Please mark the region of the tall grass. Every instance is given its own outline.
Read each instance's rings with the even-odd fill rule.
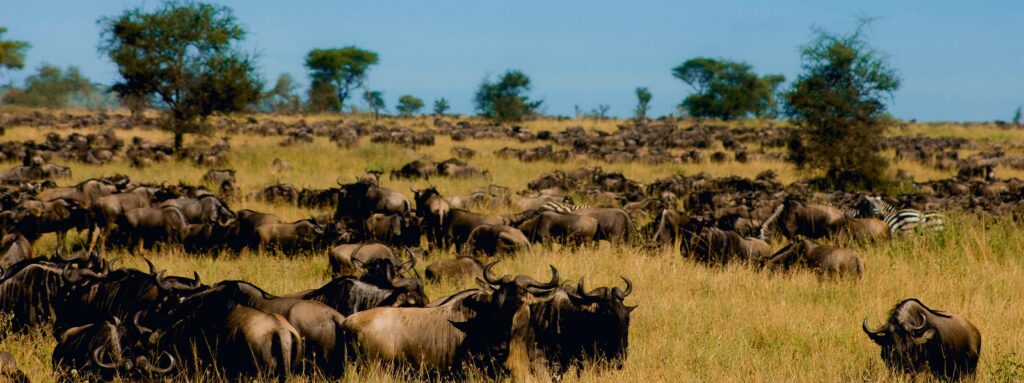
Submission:
[[[602,244],[577,250],[535,248],[530,252],[502,262],[497,273],[522,273],[546,279],[548,263],[557,267],[567,281],[586,277],[588,286],[622,286],[619,274],[629,277],[636,285],[626,304],[639,305],[632,315],[628,361],[622,370],[603,370],[592,367],[565,376],[566,382],[687,382],[691,381],[798,382],[903,381],[907,378],[891,375],[878,358],[878,349],[859,329],[864,316],[877,325],[896,301],[915,296],[932,307],[962,314],[980,328],[984,339],[978,378],[985,381],[1020,378],[1024,372],[1024,334],[1021,330],[1024,287],[1024,227],[1009,220],[987,221],[977,217],[952,213],[944,232],[903,238],[858,248],[866,260],[866,274],[860,279],[823,280],[808,272],[770,273],[742,264],[712,269],[682,258],[675,248],[656,255]],[[490,170],[493,178],[461,180],[436,178],[429,181],[447,195],[460,194],[491,182],[519,190],[544,171],[596,164],[644,182],[675,173],[707,171],[716,176],[735,174],[751,176],[764,169],[776,169],[792,181],[794,173],[780,163],[663,165],[605,164],[578,158],[561,164],[545,161],[527,163],[493,157],[490,152],[504,146],[523,146],[513,141],[477,140],[456,143],[439,136],[436,146],[412,150],[391,145],[363,143],[354,149],[340,149],[319,137],[313,144],[280,147],[281,137],[233,136],[230,166],[238,170],[239,185],[246,191],[280,181],[303,187],[330,187],[339,179],[348,182],[368,168],[392,169],[414,159],[444,160],[453,145],[468,146],[480,151],[471,164]],[[329,280],[327,260],[322,252],[291,254],[251,251],[234,254],[187,255],[174,248],[160,248],[142,253],[171,274],[190,275],[196,269],[207,284],[226,279],[245,279],[278,294],[316,287]],[[73,181],[120,172],[137,180],[197,183],[205,170],[177,161],[142,169],[131,168],[123,161],[101,166],[72,163]],[[0,342],[0,350],[11,351],[34,382],[55,381],[50,368],[50,353],[55,343],[51,334],[39,331],[8,336]],[[276,213],[287,219],[305,218],[316,211],[243,199],[232,206],[236,209],[248,207]],[[408,380],[381,367],[374,366],[347,373],[343,382],[395,382]],[[472,280],[426,284],[427,295],[436,299],[474,285]],[[41,138],[45,131],[26,127],[9,128],[6,139]],[[425,187],[426,181],[389,181],[385,175],[384,186],[409,194],[408,187]],[[275,157],[293,162],[296,170],[274,174],[269,164]],[[157,131],[132,131],[121,136],[144,135],[153,140],[170,141],[170,137]],[[46,236],[37,245],[38,252],[45,255],[53,246],[53,236]],[[115,251],[115,255],[126,255],[126,265],[145,269],[143,259]],[[183,381],[206,381],[208,376],[179,378]],[[323,381],[315,377],[296,377],[294,381]]]

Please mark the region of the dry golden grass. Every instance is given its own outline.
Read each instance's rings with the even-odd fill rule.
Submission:
[[[872,324],[879,324],[890,307],[903,298],[916,297],[933,307],[963,314],[979,327],[984,338],[979,377],[982,381],[1019,380],[1024,378],[1024,358],[1013,353],[1024,349],[1022,326],[1024,228],[1011,221],[985,222],[976,217],[953,214],[944,233],[900,239],[860,248],[866,259],[866,274],[860,279],[820,280],[810,273],[772,274],[740,265],[712,269],[681,258],[675,248],[660,254],[644,254],[634,249],[611,248],[608,244],[573,251],[540,248],[501,263],[497,271],[546,277],[548,263],[555,265],[569,281],[585,276],[590,286],[619,285],[618,274],[630,277],[636,285],[626,303],[640,306],[632,315],[629,358],[624,370],[587,369],[564,377],[567,382],[805,382],[904,381],[905,377],[890,375],[878,357],[878,349],[860,330],[860,322],[866,315]],[[367,168],[392,169],[416,158],[443,160],[455,143],[439,136],[436,146],[413,150],[364,142],[358,148],[342,150],[320,138],[311,144],[278,147],[281,138],[234,136],[230,166],[238,170],[239,185],[246,191],[278,181],[305,187],[331,187],[337,178],[347,182]],[[144,253],[160,267],[182,276],[197,270],[207,284],[225,279],[246,279],[276,294],[317,287],[329,279],[326,257],[322,253],[286,255],[260,252],[191,256],[174,249],[157,249]],[[776,169],[789,181],[796,175],[781,163],[672,165],[602,164],[581,158],[563,163],[542,162],[528,163],[496,158],[490,153],[504,146],[523,146],[511,141],[473,140],[456,144],[476,148],[480,154],[469,163],[492,171],[493,179],[431,180],[446,195],[460,194],[491,182],[519,190],[544,171],[596,164],[644,182],[679,172],[753,176],[763,169]],[[122,162],[97,167],[72,163],[73,181],[121,172],[136,180],[198,182],[205,170],[178,161],[135,170]],[[55,381],[49,367],[53,336],[41,332],[10,336],[0,342],[0,349],[12,352],[35,383]],[[273,212],[289,220],[313,215],[314,211],[244,200],[234,204],[233,209],[251,208]],[[343,382],[395,382],[407,380],[377,366],[346,374]],[[473,285],[470,281],[426,285],[428,295],[436,299]],[[25,127],[8,128],[6,139],[41,138],[46,131]],[[270,163],[275,157],[293,162],[296,170],[274,175]],[[384,186],[407,193],[410,186],[423,187],[426,181],[385,181]],[[133,131],[120,136],[143,135],[154,140],[170,141],[170,137],[158,131]],[[925,179],[948,175],[900,163]],[[53,237],[47,235],[37,246],[42,254],[53,247]],[[127,265],[145,267],[141,257],[127,257]],[[205,381],[210,377],[183,377],[180,381]],[[296,377],[293,381],[323,381],[318,377]]]

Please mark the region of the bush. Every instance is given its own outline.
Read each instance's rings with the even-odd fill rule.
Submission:
[[[508,70],[498,82],[490,82],[487,78],[482,82],[475,96],[476,108],[481,115],[491,119],[498,123],[522,121],[526,117],[534,114],[543,101],[531,101],[526,94],[530,89],[530,80],[528,76],[517,70]]]
[[[727,60],[698,57],[687,61],[673,69],[673,75],[692,87],[695,93],[685,98],[679,108],[692,116],[700,118],[715,118],[730,120],[754,115],[760,117],[772,117],[776,112],[775,91],[785,78],[780,75],[757,76],[750,65]]]

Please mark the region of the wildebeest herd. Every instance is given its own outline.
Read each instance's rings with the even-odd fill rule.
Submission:
[[[783,185],[771,171],[751,178],[676,175],[644,183],[595,166],[542,174],[516,194],[500,185],[485,185],[467,195],[445,196],[435,187],[410,190],[408,194],[382,186],[381,171],[370,170],[356,181],[325,189],[301,189],[278,183],[249,195],[267,201],[334,210],[290,223],[271,213],[233,208],[236,171],[214,168],[201,180],[216,189],[180,182],[175,185],[143,183],[118,175],[59,186],[72,170],[48,162],[44,146],[8,151],[23,156],[23,164],[3,174],[0,308],[10,315],[11,331],[49,327],[57,343],[51,359],[58,376],[69,378],[152,380],[215,369],[225,376],[271,375],[280,378],[316,370],[330,377],[375,361],[393,362],[414,374],[458,378],[469,369],[491,376],[521,377],[542,370],[557,376],[588,361],[621,368],[627,360],[631,307],[624,302],[637,286],[625,275],[621,286],[587,287],[583,279],[565,284],[554,265],[543,282],[526,275],[496,275],[496,263],[539,246],[588,251],[603,242],[639,253],[674,252],[710,268],[738,262],[774,272],[806,267],[824,279],[856,278],[871,269],[871,263],[848,244],[887,241],[895,235],[929,235],[942,229],[949,210],[1015,211],[1024,181],[994,179],[990,171],[961,173],[959,178],[915,184],[916,193],[898,196],[813,192],[805,182]],[[287,254],[325,250],[333,279],[318,289],[276,296],[243,279],[204,284],[198,272],[189,277],[171,276],[147,260],[147,270],[121,267],[101,254],[114,247],[134,251],[172,246],[194,253],[231,254],[247,249],[272,249]],[[961,315],[934,310],[913,298],[897,303],[883,326],[872,330],[865,319],[862,330],[881,347],[882,361],[893,370],[914,373],[928,371],[939,377],[957,378],[974,374],[981,349],[981,333]],[[486,172],[455,159],[433,164],[417,163],[391,170],[394,177],[486,177]],[[550,140],[610,161],[618,151],[613,136],[589,139],[585,132],[570,130]],[[416,262],[451,251],[455,256],[433,259],[424,267],[426,280],[473,278],[479,286],[444,297],[427,298]],[[724,137],[740,159],[747,141],[776,139],[772,133],[739,131]],[[642,143],[668,130],[640,126],[618,132]],[[44,256],[32,245],[45,233],[57,233],[57,252]],[[9,357],[0,356],[0,375],[17,369]],[[546,136],[520,130],[507,133],[524,141]],[[471,127],[442,127],[455,137],[474,131]],[[674,141],[681,146],[702,144],[683,134]],[[64,240],[71,229],[83,234],[77,244]],[[698,133],[715,137],[714,129],[702,129]],[[497,208],[514,213],[488,214]]]

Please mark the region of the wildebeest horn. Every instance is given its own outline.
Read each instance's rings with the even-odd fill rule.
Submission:
[[[337,185],[341,186],[345,186],[344,185],[340,180],[340,177],[338,177],[337,179],[336,177],[336,181]]]
[[[156,274],[155,279],[157,284],[161,289],[166,290],[173,290],[173,286],[167,284],[165,280],[165,276],[166,270],[161,270]]]
[[[492,272],[492,268],[501,261],[494,261],[484,266],[483,271],[483,275],[485,280],[490,284],[494,285],[506,283],[510,282],[512,279],[510,275],[505,275],[499,279],[495,279]]]
[[[66,264],[62,272],[62,277],[67,281],[72,283],[76,283],[81,280],[83,275],[88,277],[99,278],[103,276],[102,274],[99,274],[87,269],[78,269],[76,274],[71,274],[69,268],[70,264]],[[74,275],[74,277],[71,276]]]
[[[551,280],[547,283],[542,284],[532,278],[528,277],[526,279],[528,285],[526,287],[535,289],[546,290],[550,290],[555,288],[559,286],[559,275],[557,269],[553,265],[549,265],[552,275]]]
[[[98,366],[105,369],[116,369],[116,363],[103,363],[101,360],[105,350],[107,346],[101,346],[94,350],[92,354],[92,358],[94,363]]]
[[[147,258],[143,258],[149,269],[149,274],[151,275],[155,275],[157,272],[153,263]]]
[[[621,275],[620,274],[620,278],[624,280],[625,284],[626,284],[625,291],[620,290],[618,287],[613,288],[612,292],[620,299],[624,300],[627,296],[631,294],[632,290],[632,282],[627,278]]]
[[[417,261],[417,259],[415,255],[408,246],[403,246],[409,255],[410,257],[411,266],[410,268],[414,269]]]
[[[916,332],[924,328],[927,324],[927,319],[924,313],[920,313],[921,320],[921,324],[917,326],[911,327],[907,329],[914,332]]]
[[[105,264],[106,268],[104,269],[107,271],[115,270],[114,265],[123,258],[121,257],[123,256],[119,256],[114,258]]]
[[[174,368],[175,362],[173,355],[165,351],[160,354],[160,359],[164,359],[165,355],[168,362],[167,367],[159,367],[152,364],[147,357],[141,355],[138,359],[138,365],[143,368],[147,372],[153,374],[165,374],[170,372]]]
[[[874,331],[869,328],[867,321],[867,317],[865,317],[862,323],[862,329],[871,339],[877,343],[881,343],[883,339],[884,339],[886,335],[884,331]]]
[[[143,326],[139,323],[140,316],[142,313],[142,311],[138,311],[133,317],[133,324],[139,332],[141,334],[145,335],[153,332],[153,330]]]
[[[581,297],[592,298],[600,298],[601,296],[597,294],[592,295],[587,292],[585,288],[585,277],[581,277],[577,285],[576,294]]]
[[[201,282],[200,277],[197,271],[194,271],[193,273],[194,277],[194,281],[192,286],[195,288],[197,288],[201,286]]]

